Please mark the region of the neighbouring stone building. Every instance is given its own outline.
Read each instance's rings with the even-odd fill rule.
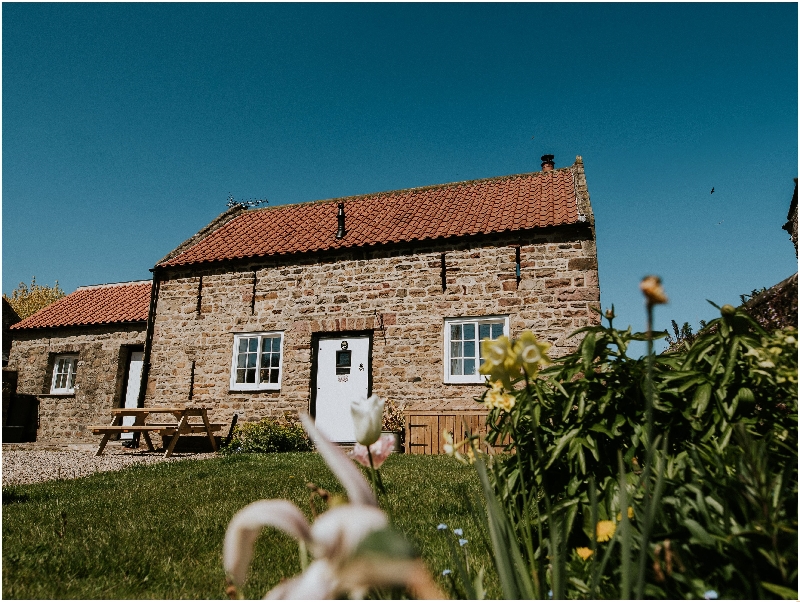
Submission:
[[[109,409],[124,405],[137,405],[147,319],[152,286],[150,281],[82,287],[11,327],[13,339],[7,371],[16,373],[16,389],[10,393],[10,415],[28,416],[34,421],[33,431],[37,440],[96,440],[86,426],[110,422]],[[26,429],[26,425],[7,425],[4,420],[4,442],[19,438],[10,431],[14,428]]]
[[[403,405],[410,419],[406,434],[412,451],[436,452],[442,426],[458,431],[462,414],[479,424],[482,408],[472,400],[482,392],[479,339],[519,335],[525,328],[552,342],[554,356],[574,350],[579,340],[568,337],[575,329],[598,321],[590,306],[598,306],[600,297],[593,216],[581,157],[568,167],[556,169],[548,154],[538,172],[261,209],[232,208],[159,262],[154,269],[154,298],[149,319],[144,362],[144,406],[195,402],[213,407],[214,421],[229,421],[235,412],[245,421],[288,412],[309,412],[333,441],[353,441],[349,402],[354,396],[375,393]],[[42,360],[28,391],[41,386],[48,369]],[[101,406],[115,403],[118,386],[108,383]],[[70,425],[85,424],[84,414]]]

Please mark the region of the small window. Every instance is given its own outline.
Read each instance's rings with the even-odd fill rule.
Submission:
[[[444,365],[445,373],[444,377],[446,383],[481,383],[485,381],[485,377],[479,373],[479,367],[484,362],[481,356],[480,343],[484,338],[493,340],[503,335],[508,336],[508,317],[500,317],[468,318],[455,318],[445,320],[445,352]]]
[[[77,367],[78,355],[57,355],[54,359],[53,373],[50,394],[73,394],[75,390],[75,376]]]
[[[251,333],[235,335],[230,386],[231,390],[276,390],[280,388],[282,365],[282,349],[283,333],[269,332],[271,333]]]

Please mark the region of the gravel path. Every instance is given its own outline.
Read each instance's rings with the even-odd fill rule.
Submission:
[[[95,456],[96,446],[90,446],[84,449],[40,450],[2,450],[2,486],[35,483],[51,480],[80,478],[99,472],[119,470],[134,464],[154,464],[160,462],[207,459],[217,455],[213,453],[197,453],[177,454],[170,458],[164,458],[162,453],[122,450],[122,448],[108,448],[102,456]]]

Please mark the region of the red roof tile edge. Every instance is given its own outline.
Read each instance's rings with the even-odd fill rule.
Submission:
[[[14,330],[127,323],[146,322],[148,316],[152,284],[151,280],[84,286],[49,305],[11,327]]]

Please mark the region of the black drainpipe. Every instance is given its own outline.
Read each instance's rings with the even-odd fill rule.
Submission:
[[[154,332],[154,324],[160,287],[159,273],[158,266],[150,270],[153,274],[153,282],[151,292],[151,297],[147,323],[146,333],[140,389],[137,404],[140,409],[144,407],[145,396],[149,374],[152,343]]]

